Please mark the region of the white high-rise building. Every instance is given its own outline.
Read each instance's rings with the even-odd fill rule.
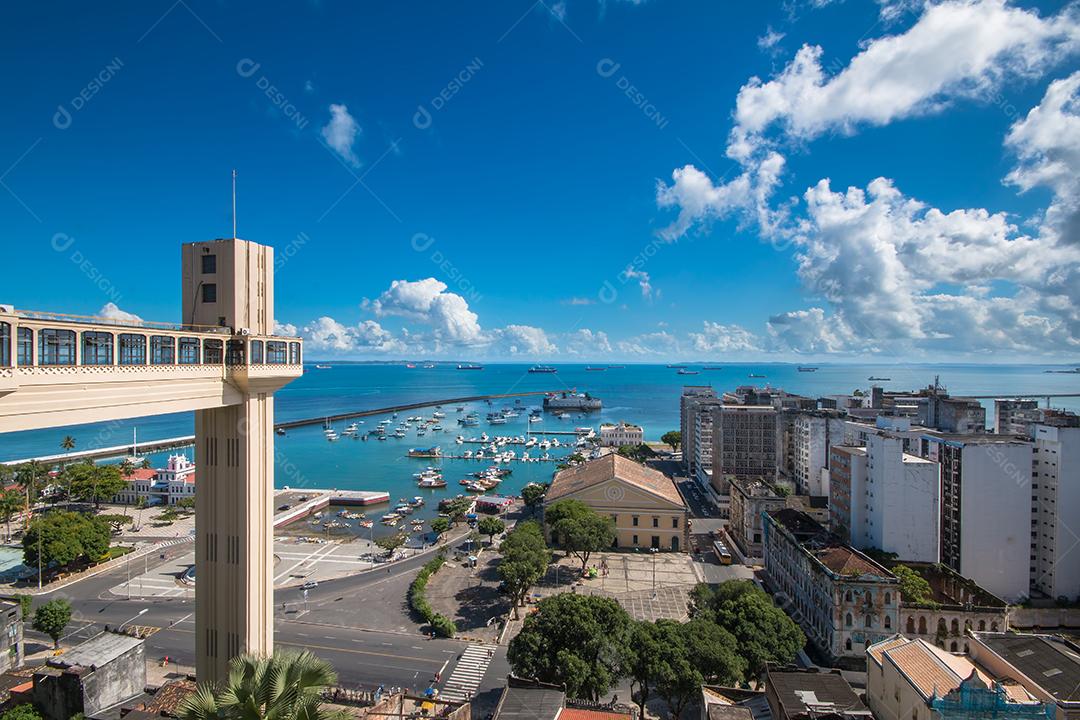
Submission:
[[[829,494],[827,470],[829,458],[830,436],[830,419],[823,413],[798,412],[794,417],[791,426],[791,448],[792,456],[787,464],[798,492],[805,495],[820,496]]]
[[[852,544],[861,549],[876,548],[895,554],[902,560],[935,563],[939,562],[940,485],[938,464],[903,451],[903,439],[884,430],[868,437],[866,461],[867,474],[864,489],[861,536],[852,532]]]
[[[701,411],[700,404],[706,401],[717,402],[716,391],[710,386],[684,386],[682,395],[680,399],[680,429],[682,441],[682,449],[684,469],[688,477],[694,477],[698,474],[695,462],[697,456],[695,430],[697,414]]]
[[[1071,601],[1080,600],[1080,549],[1076,548],[1078,541],[1076,527],[1080,527],[1080,427],[1056,427],[1039,424],[1033,427],[1033,458],[1031,484],[1031,589],[1052,598],[1064,597]]]
[[[1031,564],[1031,501],[1032,443],[1021,439],[984,434],[964,435],[942,433],[926,430],[920,440],[920,456],[938,463],[941,475],[940,540],[941,562],[956,572],[971,579],[994,594],[1010,602],[1028,596]]]

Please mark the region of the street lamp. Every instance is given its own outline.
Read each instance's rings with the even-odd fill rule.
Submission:
[[[148,612],[148,608],[142,608],[136,615],[120,624],[117,629],[117,632],[120,632],[124,626],[136,620],[143,615]]]
[[[656,583],[656,556],[658,552],[658,548],[651,548],[652,558],[652,599],[657,600]]]

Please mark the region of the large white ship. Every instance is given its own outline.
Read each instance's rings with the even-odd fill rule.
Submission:
[[[577,410],[587,412],[600,410],[602,406],[601,400],[586,393],[562,392],[562,393],[546,395],[543,401],[543,410],[552,411]]]

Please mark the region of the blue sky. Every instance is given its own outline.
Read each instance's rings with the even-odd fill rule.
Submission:
[[[122,312],[157,321],[179,317],[179,243],[230,235],[230,171],[239,172],[239,236],[277,247],[277,320],[308,340],[309,356],[372,358],[430,357],[541,360],[939,359],[1076,361],[1080,356],[1080,13],[1075,4],[961,0],[797,0],[751,3],[681,0],[235,3],[164,0],[103,8],[71,3],[3,7],[0,37],[8,59],[0,153],[0,219],[13,268],[0,299],[17,307],[91,314]]]

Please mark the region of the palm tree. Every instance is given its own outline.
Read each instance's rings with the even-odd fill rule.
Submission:
[[[76,445],[76,440],[71,436],[69,435],[64,437],[60,444],[62,449],[68,452],[72,451]]]
[[[24,531],[28,526],[30,516],[31,496],[36,495],[38,478],[43,473],[43,466],[36,460],[32,460],[17,466],[15,474],[15,481],[23,491],[25,495]]]
[[[231,659],[228,679],[219,685],[203,684],[182,703],[179,714],[186,720],[325,720],[348,717],[341,713],[330,713],[322,708],[322,691],[333,686],[338,679],[331,665],[308,651],[298,652],[278,652],[269,658],[250,655],[243,655]]]

